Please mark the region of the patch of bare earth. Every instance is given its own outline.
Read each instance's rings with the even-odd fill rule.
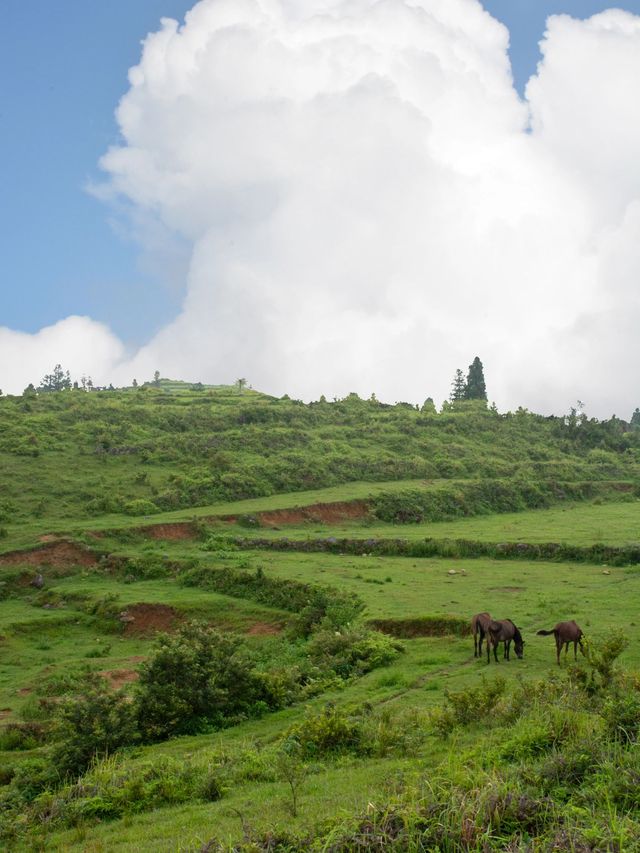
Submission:
[[[10,708],[2,708],[4,709],[0,709],[0,719],[4,719],[12,715],[12,709]]]
[[[368,501],[349,501],[309,505],[309,506],[252,513],[259,521],[262,526],[275,526],[294,525],[308,523],[316,523],[327,524],[360,519],[368,517],[370,508]],[[223,516],[222,520],[229,522],[237,522],[238,516]]]
[[[144,535],[154,539],[171,540],[187,540],[195,538],[196,534],[196,529],[192,522],[177,522],[171,523],[150,525],[140,529]]]
[[[77,543],[61,540],[45,543],[39,547],[28,550],[13,551],[0,555],[0,565],[52,566],[58,568],[69,568],[75,566],[92,566],[97,564],[97,556]]]
[[[100,671],[99,675],[106,679],[112,689],[117,690],[126,684],[136,681],[139,678],[138,673],[132,670],[124,669],[119,669],[117,670],[110,670]]]
[[[171,606],[162,604],[139,603],[130,606],[119,616],[124,625],[124,636],[141,636],[155,633],[161,631],[169,631],[175,628],[182,618],[180,614]]]
[[[282,633],[282,627],[277,625],[261,622],[257,622],[252,624],[246,633],[251,636],[276,636]]]

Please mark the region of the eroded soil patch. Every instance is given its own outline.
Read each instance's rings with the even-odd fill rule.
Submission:
[[[196,537],[196,529],[192,522],[176,522],[174,523],[169,523],[152,525],[142,528],[141,532],[153,539],[172,540],[189,540]]]
[[[267,526],[294,525],[308,523],[334,523],[344,521],[361,519],[368,516],[370,508],[368,501],[350,501],[310,505],[303,507],[258,512],[249,514],[258,520],[261,526]],[[223,516],[221,520],[234,523],[238,520],[238,515]]]
[[[140,603],[129,606],[119,617],[124,624],[124,636],[141,636],[155,633],[161,631],[169,631],[175,628],[183,618],[172,606],[161,604]]]
[[[50,566],[58,568],[69,568],[75,566],[95,566],[98,561],[96,555],[79,544],[62,540],[51,542],[47,542],[40,546],[32,549],[8,552],[0,555],[0,565],[9,565]]]

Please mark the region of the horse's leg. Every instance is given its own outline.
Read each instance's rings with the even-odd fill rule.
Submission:
[[[504,659],[508,661],[510,658],[510,645],[511,641],[509,640],[505,640],[504,643]]]
[[[557,660],[557,664],[560,665],[560,657],[562,646],[562,642],[559,637],[560,636],[556,635],[555,640],[556,640]]]
[[[574,659],[577,663],[577,645],[578,645],[577,641],[574,641]]]
[[[497,653],[497,649],[499,642],[494,641],[493,648],[494,656],[496,664],[497,663],[499,662]]]

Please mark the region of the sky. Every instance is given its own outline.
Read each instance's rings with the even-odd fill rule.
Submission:
[[[0,167],[1,187],[0,388],[17,393],[57,363],[104,383],[148,379],[156,368],[172,377],[223,383],[242,375],[261,390],[310,399],[356,392],[389,400],[445,399],[455,370],[481,355],[490,396],[502,407],[561,413],[581,398],[591,414],[629,416],[635,407],[638,303],[640,177],[636,160],[640,133],[640,0],[622,2],[616,11],[591,0],[327,0],[201,0],[112,0],[108,5],[69,0],[56,4],[4,0],[1,45]]]

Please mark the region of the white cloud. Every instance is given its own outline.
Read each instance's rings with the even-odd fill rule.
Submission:
[[[479,354],[485,363],[489,392],[500,406],[565,411],[579,396],[593,413],[628,415],[637,404],[628,368],[636,359],[637,296],[640,187],[640,17],[612,10],[582,23],[562,15],[549,19],[538,75],[529,82],[526,103],[514,92],[507,54],[508,32],[473,0],[200,0],[181,27],[169,20],[146,39],[140,64],[130,72],[130,86],[117,111],[123,142],[102,158],[111,191],[125,197],[138,213],[193,245],[182,314],[116,370],[111,354],[105,364],[118,382],[151,375],[156,368],[169,375],[217,382],[247,376],[256,388],[308,398],[356,391],[389,399],[445,398],[453,372]]]
[[[3,388],[4,392],[20,393],[30,383],[37,385],[46,374],[51,373],[55,363],[61,363],[63,367],[78,366],[78,370],[91,377],[97,385],[109,383],[111,373],[123,359],[124,347],[106,326],[83,316],[71,316],[33,334],[22,333],[0,326],[0,363],[10,368],[9,385]]]

